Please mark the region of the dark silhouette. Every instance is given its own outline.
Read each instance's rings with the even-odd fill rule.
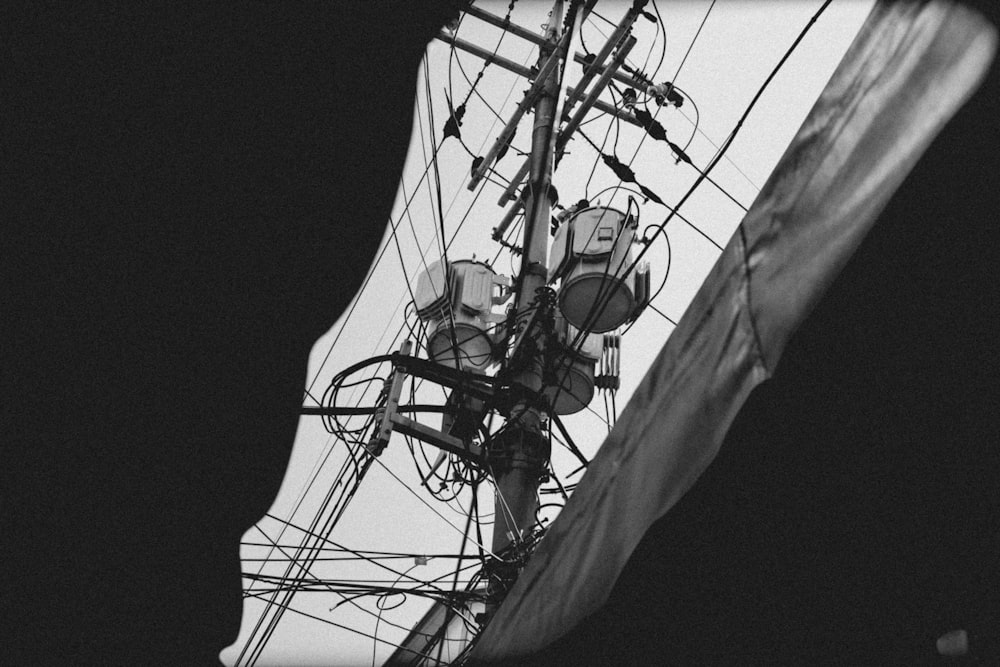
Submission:
[[[427,41],[452,13],[451,3],[358,3],[303,7],[274,4],[215,8],[106,2],[98,8],[7,3],[1,17],[3,126],[0,197],[3,304],[3,553],[12,556],[3,576],[3,660],[12,664],[211,664],[237,631],[241,609],[237,553],[239,536],[266,511],[280,483],[294,435],[309,348],[339,315],[363,277],[389,214],[409,135],[416,66]],[[995,396],[1000,367],[996,270],[998,183],[994,172],[999,95],[996,65],[987,83],[937,140],[822,304],[792,341],[774,379],[753,392],[712,468],[680,505],[648,533],[604,609],[532,663],[647,664],[656,653],[682,664],[934,664],[934,638],[959,626],[979,635],[997,632],[999,417]]]
[[[754,390],[728,433],[718,458],[683,500],[648,532],[618,581],[610,602],[575,630],[536,657],[516,663],[524,667],[556,664],[621,665],[959,665],[971,659],[939,657],[935,639],[952,629],[968,628],[979,664],[1000,664],[1000,492],[1000,297],[997,280],[1000,196],[997,148],[1000,144],[1000,64],[994,62],[986,82],[932,144],[823,300],[791,340],[773,378]],[[997,5],[970,2],[999,26]]]
[[[4,427],[3,550],[16,558],[5,570],[1,605],[9,612],[0,653],[8,664],[216,664],[218,651],[235,638],[241,613],[238,549],[239,537],[267,510],[280,484],[292,444],[311,345],[338,318],[362,280],[385,228],[408,144],[417,66],[428,40],[455,14],[456,3],[357,3],[219,5],[123,2],[84,7],[31,2],[3,7],[2,183],[4,319],[14,330],[3,338]]]

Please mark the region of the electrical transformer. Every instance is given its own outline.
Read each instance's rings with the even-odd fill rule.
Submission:
[[[458,369],[482,372],[493,362],[493,339],[491,328],[494,323],[503,319],[503,315],[491,312],[493,305],[503,303],[509,296],[509,278],[497,275],[487,264],[473,260],[457,260],[447,264],[442,260],[431,263],[418,277],[414,294],[414,302],[418,316],[427,328],[424,344],[429,359]]]
[[[558,303],[560,310],[568,322],[578,329],[596,333],[611,331],[635,318],[644,306],[649,293],[648,267],[644,266],[638,271],[634,265],[632,246],[636,235],[635,224],[632,219],[614,208],[595,206],[579,210],[558,228],[553,241],[548,279],[550,283],[560,280]]]
[[[555,414],[564,415],[572,414],[583,410],[592,400],[595,388],[595,367],[603,353],[603,337],[599,334],[581,334],[577,328],[568,323],[558,312],[555,317],[555,337],[549,341],[553,348],[547,351],[546,357],[549,361],[542,394],[548,399],[550,407]]]

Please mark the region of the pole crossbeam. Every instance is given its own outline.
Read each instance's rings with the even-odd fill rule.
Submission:
[[[614,73],[624,60],[637,40],[633,37],[629,37],[622,46],[611,65],[603,71],[601,76],[566,127],[559,134],[555,154],[556,161],[560,157],[573,133],[580,125],[585,115],[592,107],[597,106],[598,96],[608,85]],[[509,185],[498,201],[498,205],[503,206],[513,198],[515,193],[528,172],[529,168],[528,161],[527,160],[511,180]],[[576,97],[575,91],[570,95],[571,99]]]
[[[478,8],[473,4],[463,10],[467,14],[473,16],[493,25],[502,28],[515,35],[542,47],[547,45],[545,38],[530,30]],[[621,30],[623,24],[628,23],[627,30],[636,19],[641,12],[634,4],[629,10],[619,25],[608,39],[619,41],[624,31]],[[616,73],[614,78],[624,84],[645,89],[645,83],[626,73]],[[587,66],[589,62],[589,55],[574,51],[573,58],[574,62]],[[583,10],[585,14],[589,11],[589,6],[595,3],[590,2]]]
[[[488,171],[502,150],[511,140],[518,124],[523,116],[534,104],[550,74],[560,61],[560,45],[550,55],[540,69],[533,84],[515,110],[508,122],[479,166],[474,170],[468,186],[468,190],[474,190],[478,184]]]
[[[620,71],[620,66],[636,41],[628,35],[641,12],[640,3],[633,3],[592,60],[579,53],[574,53],[574,61],[586,65],[583,76],[576,86],[566,86],[565,109],[559,116],[567,115],[582,97],[595,76],[601,77],[590,92],[568,128],[559,133],[555,150],[555,160],[559,159],[567,143],[589,109],[595,108],[634,126],[643,128],[642,123],[630,112],[613,106],[599,99],[599,94],[613,79],[645,91],[646,83]],[[534,84],[483,161],[475,171],[468,186],[472,190],[487,172],[501,148],[505,145],[524,112],[523,105],[537,98],[537,85],[547,72],[540,69],[537,75],[531,70],[505,58],[496,56],[491,52],[442,32],[437,38],[529,79],[536,76]],[[514,34],[539,45],[550,44],[543,37],[477,8],[467,13],[494,25],[508,29]],[[492,238],[499,241],[524,207],[524,198],[516,198],[492,232]],[[528,172],[530,159],[523,163],[498,201],[498,205],[505,206],[514,196]],[[620,52],[612,64],[605,66],[605,61],[617,47]],[[560,41],[559,48],[568,49],[566,37]],[[581,16],[588,12],[592,3],[587,3]]]
[[[534,80],[536,73],[531,69],[469,42],[443,32],[437,35],[437,39],[503,68],[530,80]],[[633,114],[621,110],[606,102],[599,100],[593,106],[605,113],[616,116],[623,121],[638,127],[643,127]],[[625,77],[628,85],[644,89],[646,85],[630,77]],[[575,87],[567,87],[567,94],[571,96],[577,93]],[[613,78],[620,79],[619,75]]]

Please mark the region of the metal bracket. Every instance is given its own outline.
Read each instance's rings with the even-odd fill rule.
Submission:
[[[377,418],[379,422],[378,427],[365,448],[374,456],[379,456],[387,445],[392,431],[392,418],[398,411],[401,392],[405,374],[403,370],[397,366],[394,371],[392,377],[387,382],[386,394],[387,394],[386,404]],[[400,354],[409,355],[413,343],[407,338],[400,346]]]
[[[399,403],[403,383],[407,375],[406,368],[398,362],[392,375],[386,383],[386,403],[376,414],[378,426],[365,448],[374,456],[379,456],[387,445],[394,430],[419,439],[443,450],[466,458],[479,463],[483,462],[483,454],[481,448],[458,438],[426,426],[414,420],[399,414]],[[400,357],[408,357],[412,347],[412,342],[406,339],[400,347],[399,353]]]
[[[399,432],[419,439],[443,450],[463,457],[481,463],[483,459],[480,447],[439,431],[397,414],[393,414],[390,418],[393,428]]]

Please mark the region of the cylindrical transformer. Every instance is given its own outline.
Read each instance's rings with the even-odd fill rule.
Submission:
[[[636,231],[625,215],[618,210],[606,207],[589,207],[576,212],[556,233],[551,254],[550,282],[560,278],[559,306],[562,313],[571,324],[579,329],[597,333],[610,331],[626,323],[635,311],[637,302],[632,283],[633,243]]]
[[[582,410],[592,401],[595,388],[595,367],[601,356],[603,348],[601,334],[592,334],[580,335],[579,330],[557,314],[555,320],[556,337],[552,342],[557,352],[549,357],[553,362],[542,394],[548,399],[550,407],[555,414],[562,415],[573,414]]]
[[[427,335],[424,345],[430,360],[459,369],[483,372],[493,362],[493,349],[489,331],[493,304],[498,302],[495,286],[505,284],[506,279],[498,276],[487,264],[472,260],[457,260],[446,266],[444,261],[434,261],[418,277],[414,298],[417,314],[426,325]]]

